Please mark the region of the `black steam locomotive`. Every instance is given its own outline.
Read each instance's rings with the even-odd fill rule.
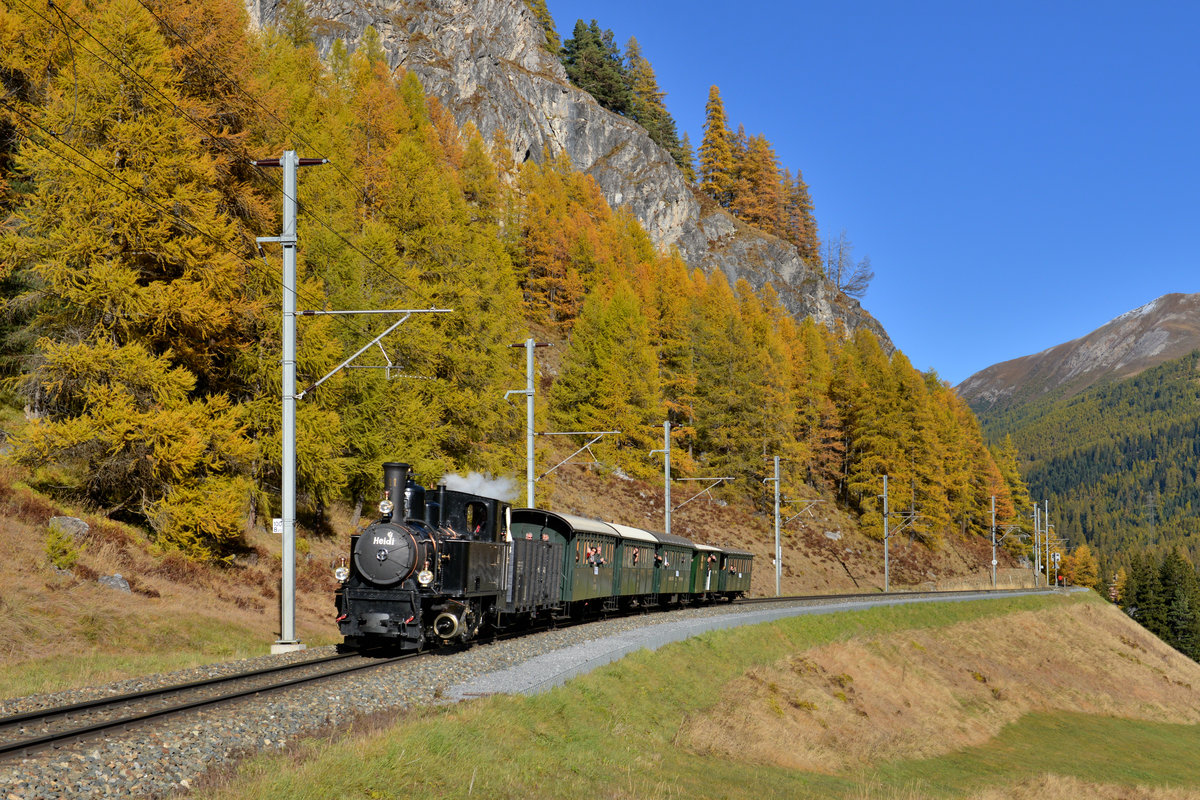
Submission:
[[[484,626],[497,630],[522,626],[537,618],[582,617],[608,611],[738,598],[749,589],[753,556],[748,551],[693,543],[685,538],[538,509],[513,509],[507,502],[440,486],[429,491],[411,480],[409,464],[383,464],[385,490],[380,519],[352,538],[350,564],[336,571],[340,586],[336,593],[337,621],[347,647],[418,650],[439,642],[470,642]]]

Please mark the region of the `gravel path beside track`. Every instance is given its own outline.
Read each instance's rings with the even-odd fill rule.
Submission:
[[[144,725],[120,735],[0,763],[0,784],[3,800],[100,797],[161,797],[188,790],[203,771],[264,749],[282,749],[292,738],[349,722],[358,715],[499,692],[536,693],[643,647],[651,649],[707,630],[761,622],[802,613],[827,613],[895,601],[881,600],[853,602],[806,601],[782,608],[720,606],[622,618],[542,633],[402,663],[346,678],[335,678],[307,688],[257,697],[197,714]],[[331,654],[331,647],[214,665],[105,686],[0,702],[0,716],[106,696]],[[918,602],[927,598],[913,597],[900,602]]]
[[[517,666],[485,674],[451,688],[447,698],[455,700],[500,693],[534,695],[561,685],[571,678],[583,674],[642,649],[655,650],[666,644],[714,630],[773,621],[800,615],[833,613],[885,605],[957,600],[972,600],[996,597],[992,593],[980,592],[953,598],[926,596],[872,600],[813,602],[783,607],[752,608],[684,620],[669,626],[644,626],[569,646],[537,656]],[[1005,594],[1009,597],[1042,592],[1032,591]]]

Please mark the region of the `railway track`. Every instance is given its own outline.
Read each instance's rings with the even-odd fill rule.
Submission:
[[[734,605],[749,605],[809,601],[860,600],[926,597],[949,597],[980,594],[997,596],[1016,593],[1027,593],[1031,591],[1051,591],[1054,587],[1029,588],[1009,589],[926,590],[916,591],[870,592],[792,596],[740,598],[733,601]]]
[[[426,654],[416,653],[385,657],[347,653],[192,682],[39,710],[0,718],[0,761],[61,747],[124,730],[152,721],[254,696],[287,689],[337,676],[377,668]],[[965,591],[868,593],[747,598],[734,601],[733,605],[760,605],[810,601],[817,602],[895,597],[948,596],[978,593]],[[538,631],[499,633],[485,641],[500,641]],[[994,591],[988,594],[1004,594],[1007,590]]]
[[[417,653],[391,657],[374,657],[355,654],[339,654],[331,656],[117,696],[103,698],[0,718],[0,760],[23,756],[42,750],[53,749],[167,717],[355,672],[377,668],[411,658]]]

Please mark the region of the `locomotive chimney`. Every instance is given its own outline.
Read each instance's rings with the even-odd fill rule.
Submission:
[[[406,511],[405,490],[411,466],[405,463],[391,462],[383,463],[384,487],[388,498],[394,505],[393,520],[404,521]]]

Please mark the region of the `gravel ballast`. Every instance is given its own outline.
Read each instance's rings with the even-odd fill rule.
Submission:
[[[434,655],[283,692],[264,695],[196,713],[146,724],[120,734],[0,763],[2,798],[160,797],[188,791],[203,772],[257,751],[283,748],[293,738],[343,724],[365,714],[500,693],[537,693],[639,649],[657,647],[711,630],[769,621],[805,613],[829,613],[891,603],[947,599],[915,596],[861,601],[809,601],[781,606],[720,606],[607,620]],[[330,647],[195,668],[111,685],[0,702],[0,716],[232,673],[332,654]],[[983,592],[952,599],[996,597]]]

